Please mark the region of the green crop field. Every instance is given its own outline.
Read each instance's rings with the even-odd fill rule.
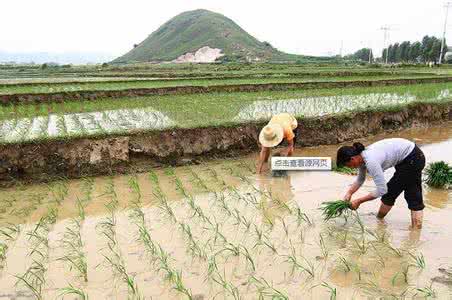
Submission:
[[[6,143],[55,138],[68,138],[78,136],[92,136],[174,128],[190,128],[216,126],[230,126],[244,123],[268,120],[275,113],[288,112],[299,118],[338,114],[354,111],[394,109],[407,104],[421,102],[444,103],[452,100],[452,85],[448,83],[430,84],[342,89],[322,89],[266,92],[216,93],[185,95],[169,95],[99,100],[95,101],[69,101],[61,103],[26,104],[0,107],[0,142]]]
[[[120,90],[147,88],[176,87],[179,86],[204,86],[227,85],[250,84],[285,83],[312,82],[351,81],[380,80],[386,79],[429,78],[433,76],[419,75],[411,75],[407,76],[401,75],[390,75],[386,76],[382,76],[362,77],[358,76],[342,77],[322,77],[300,78],[267,78],[259,79],[255,78],[247,79],[241,79],[195,80],[153,80],[147,81],[143,80],[139,81],[106,82],[91,82],[81,83],[55,84],[15,85],[0,85],[0,95],[5,94],[49,93],[59,92],[80,91],[97,91]]]

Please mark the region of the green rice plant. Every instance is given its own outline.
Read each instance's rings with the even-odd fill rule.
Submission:
[[[240,213],[238,209],[236,208],[234,208],[233,212],[232,210],[232,215],[235,219],[235,221],[234,225],[240,225],[241,223],[242,222]]]
[[[201,187],[204,191],[211,192],[213,191],[205,184],[204,180],[202,180],[196,172],[194,172],[192,168],[188,168],[192,177],[193,177],[195,182],[196,182],[197,186]]]
[[[131,295],[133,299],[141,298],[139,290],[134,278],[128,274],[126,269],[121,255],[118,249],[113,249],[113,245],[109,245],[111,257],[104,255],[105,261],[109,263],[115,275],[120,277],[123,282],[127,284],[128,289],[130,297]]]
[[[343,256],[339,256],[339,261],[343,267],[343,268],[346,273],[351,271],[353,268],[353,264],[345,258]]]
[[[321,286],[327,288],[329,290],[330,294],[330,300],[336,300],[337,294],[337,290],[331,286],[326,282],[322,282]]]
[[[266,247],[272,251],[272,253],[278,255],[278,252],[276,246],[271,242],[269,237],[266,235],[264,235],[264,238],[262,242],[262,245],[266,246]]]
[[[268,192],[269,195],[273,202],[277,204],[280,207],[288,211],[289,214],[291,214],[293,213],[291,208],[284,202],[282,201],[278,198],[273,196],[274,195],[270,192]]]
[[[402,250],[399,249],[392,246],[389,242],[390,241],[385,242],[384,245],[390,249],[396,256],[401,257],[403,256]]]
[[[87,294],[82,290],[73,286],[72,284],[68,284],[70,285],[66,287],[60,289],[60,293],[59,296],[62,297],[66,296],[67,295],[72,295],[80,297],[83,300],[88,300],[89,298]]]
[[[221,273],[217,272],[216,272],[215,276],[212,277],[213,282],[214,282],[221,286],[226,293],[230,295],[234,300],[239,300],[241,299],[239,291],[237,287],[236,287],[231,283],[227,281],[225,274],[221,275]]]
[[[414,262],[409,265],[416,267],[420,269],[424,269],[426,268],[426,264],[425,259],[422,253],[418,254],[420,255],[415,255],[409,252],[408,253],[413,261]]]
[[[255,224],[253,225],[254,227],[254,232],[257,238],[257,240],[255,246],[253,248],[263,243],[263,230],[260,228]]]
[[[241,245],[239,246],[241,249],[241,253],[246,259],[250,264],[253,272],[256,271],[256,267],[253,259],[249,251],[245,246]]]
[[[425,170],[425,174],[427,177],[425,181],[429,186],[437,188],[441,188],[446,187],[452,184],[452,168],[448,164],[443,161],[438,162],[430,163]]]
[[[21,229],[20,225],[8,223],[9,226],[0,229],[0,236],[2,236],[5,240],[10,241],[14,241],[20,233]]]
[[[29,274],[27,269],[27,271],[24,275],[20,276],[16,275],[15,276],[18,280],[15,284],[23,283],[32,293],[37,300],[41,300],[45,298],[42,297],[42,287],[45,283],[44,274],[46,270],[45,269],[41,270],[34,267],[29,269],[30,273]]]
[[[230,254],[234,256],[239,256],[240,254],[240,247],[238,244],[237,246],[230,242],[228,242],[223,246],[224,247],[215,254],[217,255],[221,253],[226,252],[232,253]]]
[[[221,183],[219,184],[223,187],[227,185],[225,181],[221,178],[219,176],[217,171],[212,167],[209,167],[208,165],[207,170],[209,173],[210,171],[211,176],[215,181],[216,182]]]
[[[402,268],[401,271],[395,274],[392,280],[394,282],[399,275],[403,276],[404,281],[407,285],[408,284],[409,276],[409,271],[410,265],[402,265],[401,268]]]
[[[180,227],[184,233],[187,238],[188,243],[190,251],[191,254],[204,260],[207,259],[207,255],[204,249],[199,244],[193,236],[190,226],[188,224],[180,223]]]
[[[319,234],[319,244],[321,251],[322,257],[325,259],[327,259],[329,254],[329,252],[328,248],[327,248],[323,237],[322,234]]]
[[[76,204],[78,212],[78,215],[81,221],[85,220],[85,214],[84,205],[82,201],[77,197]]]
[[[0,271],[3,267],[3,266],[2,262],[6,259],[6,253],[8,249],[8,245],[7,244],[0,241]]]
[[[17,280],[16,285],[23,284],[27,289],[31,291],[36,299],[42,299],[42,289],[46,282],[45,274],[48,269],[44,266],[48,260],[49,245],[48,236],[50,231],[50,227],[56,219],[57,210],[49,208],[47,214],[41,217],[39,221],[34,228],[26,233],[30,244],[28,256],[31,258],[32,262],[25,272],[21,275],[15,275]]]
[[[345,213],[346,213],[347,210],[351,209],[350,204],[350,202],[342,200],[337,200],[335,201],[331,201],[323,202],[321,205],[320,210],[322,210],[322,214],[324,218],[325,221],[338,217]]]
[[[77,270],[79,277],[83,278],[84,282],[88,282],[88,270],[86,254],[82,251],[84,246],[81,235],[81,225],[79,221],[74,219],[72,222],[72,226],[68,226],[60,242],[62,246],[66,251],[65,255],[57,259],[66,262],[69,266],[70,270],[74,269]]]
[[[358,241],[358,239],[354,238],[353,239],[361,254],[366,254],[368,250],[368,244],[366,242],[364,236],[361,241]]]
[[[175,286],[174,289],[187,297],[187,299],[192,300],[193,298],[192,291],[185,287],[185,286],[182,280],[182,275],[181,271],[179,271],[175,273],[174,282]]]
[[[314,278],[315,276],[315,266],[307,259],[303,256],[301,256],[302,260],[298,260],[295,249],[293,245],[291,245],[291,253],[287,255],[285,255],[286,259],[286,263],[287,261],[292,267],[292,273],[297,269],[304,273],[308,274],[309,277]]]
[[[218,272],[218,265],[216,261],[216,256],[214,255],[210,256],[209,255],[208,262],[208,267],[206,279],[211,279],[215,272]]]
[[[287,223],[286,225],[286,223],[282,217],[281,222],[283,226],[284,231],[286,235],[286,238],[289,234],[289,227]]]
[[[55,182],[47,186],[53,197],[52,197],[55,202],[59,205],[60,205],[67,195],[68,193],[68,186],[67,179],[62,179],[61,181]]]
[[[276,289],[264,278],[258,278],[252,275],[248,281],[248,284],[253,284],[257,289],[258,294],[260,300],[263,299],[269,299],[288,300],[289,298],[284,292]]]
[[[152,169],[149,172],[149,178],[151,181],[152,182],[156,185],[159,185],[159,181],[158,176]]]
[[[159,198],[160,201],[159,208],[162,209],[166,216],[175,223],[177,223],[177,220],[174,212],[168,203],[166,197],[161,194],[157,194],[156,192],[156,197]]]
[[[225,195],[222,193],[215,193],[215,199],[219,202],[216,202],[220,204],[220,206],[228,216],[232,216],[232,212],[230,207],[228,205],[226,201]]]
[[[106,217],[104,221],[101,222],[97,225],[102,229],[102,234],[106,237],[107,241],[107,254],[103,253],[104,262],[108,264],[112,270],[114,275],[120,278],[123,282],[127,284],[129,295],[134,299],[140,299],[141,297],[138,287],[133,276],[129,275],[126,269],[122,255],[117,242],[115,229],[116,225],[116,220],[113,209],[109,211],[111,215]]]
[[[298,226],[300,226],[301,222],[305,222],[310,226],[314,225],[313,224],[313,223],[306,213],[302,212],[300,207],[297,207],[296,211],[296,215],[298,224]]]
[[[135,197],[134,201],[137,203],[141,203],[142,195],[139,183],[138,184],[138,179],[136,175],[132,176],[130,176],[128,182],[129,187]]]
[[[414,296],[416,296],[418,295],[426,299],[431,298],[436,298],[437,296],[437,295],[436,291],[432,288],[433,283],[432,281],[428,287],[418,288],[416,288],[416,292]]]
[[[213,236],[214,244],[215,246],[217,242],[217,240],[221,239],[223,243],[226,243],[227,241],[226,237],[223,234],[220,230],[220,224],[215,221],[211,224],[211,229],[214,233],[214,238]]]
[[[352,214],[354,217],[357,224],[359,225],[360,233],[363,235],[366,231],[364,224],[361,218],[360,218],[358,213],[356,212]],[[344,214],[344,216],[347,216],[347,214]]]
[[[408,289],[403,290],[399,293],[398,294],[394,293],[389,293],[384,289],[378,285],[376,281],[371,280],[367,280],[369,281],[360,282],[356,284],[360,289],[362,291],[366,294],[371,297],[376,297],[380,299],[406,299],[407,293],[408,293]]]
[[[158,271],[164,271],[165,276],[164,276],[166,280],[174,285],[173,288],[179,292],[185,295],[188,299],[192,299],[192,294],[190,290],[186,288],[182,280],[182,275],[181,271],[177,271],[172,268],[170,264],[170,255],[157,243],[153,241],[150,234],[145,222],[144,214],[139,205],[135,205],[133,212],[129,216],[132,220],[134,224],[138,227],[139,231],[139,236],[138,238],[144,246],[146,252],[151,258],[153,263],[158,261]],[[188,227],[184,226],[186,232],[191,232]],[[132,281],[129,284],[131,287]]]

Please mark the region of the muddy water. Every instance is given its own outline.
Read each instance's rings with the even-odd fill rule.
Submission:
[[[44,185],[20,186],[0,191],[0,225],[6,234],[0,233],[0,242],[8,246],[5,254],[0,260],[0,299],[26,299],[40,296],[44,299],[62,299],[63,289],[71,285],[95,299],[186,299],[188,293],[195,299],[258,299],[260,294],[266,299],[288,297],[292,299],[328,299],[336,288],[337,299],[365,299],[377,297],[422,297],[434,292],[439,299],[448,299],[452,292],[451,277],[441,270],[451,268],[452,224],[452,197],[450,192],[425,188],[424,194],[426,203],[424,227],[421,231],[410,230],[410,217],[403,196],[396,200],[396,205],[383,222],[377,221],[375,214],[379,204],[375,201],[362,205],[357,214],[324,223],[318,209],[320,202],[339,198],[353,180],[352,176],[328,172],[293,172],[282,178],[272,178],[268,175],[257,176],[254,172],[254,155],[234,160],[208,162],[195,166],[154,170],[144,174],[65,181]],[[385,137],[404,137],[417,141],[430,161],[444,160],[452,164],[452,123],[437,127],[411,130],[361,140],[366,144]],[[298,149],[296,155],[333,156],[338,145]],[[373,189],[372,181],[367,181],[359,195]],[[425,268],[415,264],[415,256],[425,258]],[[39,274],[37,266],[44,266]],[[66,299],[77,297],[69,294]]]

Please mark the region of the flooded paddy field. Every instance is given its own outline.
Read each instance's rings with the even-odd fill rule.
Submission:
[[[379,204],[378,200],[362,205],[358,212],[336,220],[324,222],[318,208],[321,202],[341,198],[354,177],[332,172],[289,172],[288,177],[274,178],[267,174],[256,176],[253,155],[236,159],[212,161],[190,166],[149,170],[145,173],[122,176],[98,177],[53,182],[49,184],[20,185],[0,191],[0,299],[81,299],[88,296],[92,299],[326,299],[418,298],[435,297],[449,300],[452,294],[452,256],[450,252],[452,219],[452,196],[450,191],[424,188],[425,205],[424,228],[420,231],[410,230],[410,216],[403,197],[398,198],[395,206],[383,222],[374,217]],[[424,151],[429,162],[443,160],[452,163],[452,124],[445,123],[437,127],[410,130],[361,140],[365,144],[389,136],[405,137],[416,141]],[[298,149],[296,155],[311,156],[334,156],[338,145]],[[373,189],[373,183],[367,180],[360,194]]]
[[[93,82],[59,83],[15,84],[6,84],[0,85],[0,95],[23,94],[46,93],[71,92],[78,91],[108,91],[133,89],[154,88],[192,86],[205,86],[228,85],[250,84],[289,83],[329,82],[342,81],[355,81],[378,80],[402,79],[440,78],[443,76],[435,76],[422,74],[416,75],[397,75],[387,74],[389,75],[363,77],[359,76],[339,77],[332,76],[328,77],[318,77],[314,76],[305,78],[287,77],[254,78],[224,79],[200,79],[180,80],[176,79],[172,80],[141,80],[114,82]]]
[[[102,135],[134,131],[161,130],[171,128],[192,128],[214,126],[234,125],[267,120],[274,114],[288,112],[299,118],[340,114],[356,111],[389,109],[415,103],[446,103],[452,99],[450,91],[452,84],[448,83],[432,84],[361,88],[286,91],[284,92],[226,93],[187,95],[171,95],[103,100],[83,102],[71,101],[60,103],[26,104],[0,107],[0,143],[11,143],[60,138]]]

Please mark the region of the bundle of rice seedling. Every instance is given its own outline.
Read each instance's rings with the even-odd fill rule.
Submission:
[[[320,210],[322,210],[322,214],[324,218],[325,221],[341,216],[344,212],[352,208],[350,202],[342,200],[337,200],[335,201],[331,201],[323,202],[321,205]]]
[[[350,168],[345,166],[337,167],[337,166],[332,168],[332,171],[349,175],[357,175],[358,173],[357,169]]]
[[[426,168],[425,173],[427,177],[425,181],[428,185],[432,187],[439,188],[447,187],[452,185],[452,168],[448,164],[443,161],[438,162],[430,163],[428,167]]]

